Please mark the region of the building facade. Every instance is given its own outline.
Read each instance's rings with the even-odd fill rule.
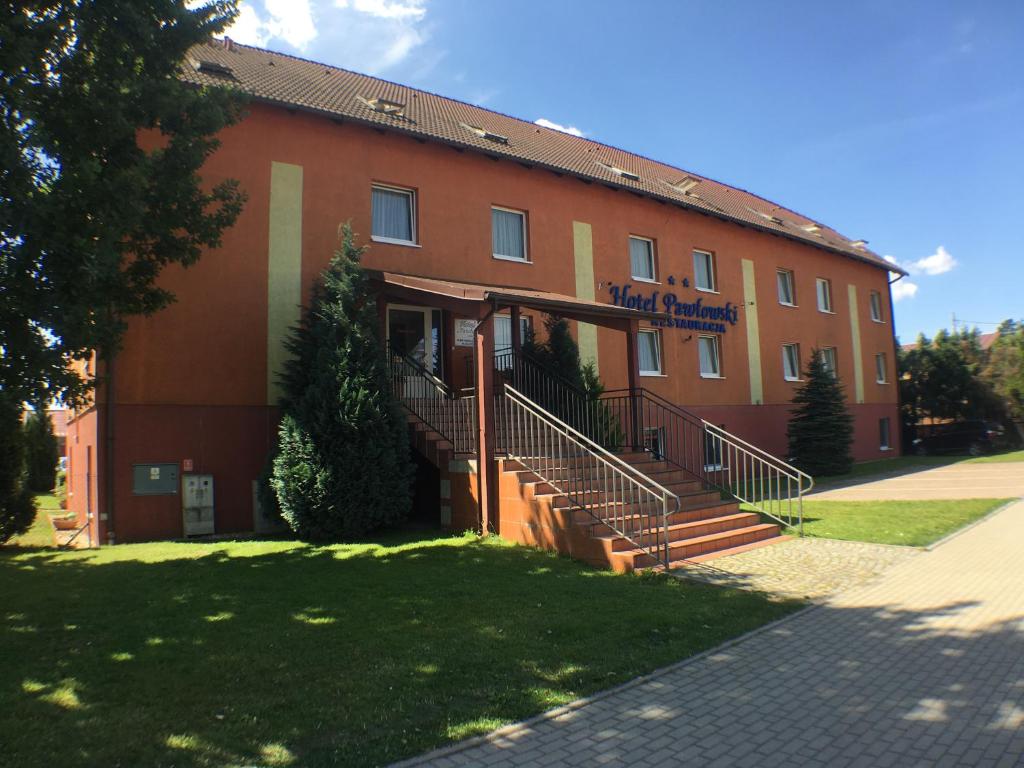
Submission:
[[[376,273],[532,291],[531,299],[512,309],[492,300],[488,315],[461,317],[454,303],[430,302],[431,287],[413,292],[399,279],[385,280],[379,299],[384,332],[454,389],[474,384],[472,325],[485,319],[499,354],[529,325],[541,336],[545,311],[550,295],[637,312],[628,344],[621,330],[578,313],[572,324],[584,360],[594,364],[609,391],[636,384],[777,456],[785,456],[789,406],[813,350],[822,355],[844,385],[855,421],[854,459],[875,460],[900,451],[889,263],[819,223],[742,191],[609,147],[411,89],[253,48],[221,43],[199,48],[185,76],[207,86],[224,80],[254,95],[245,118],[222,133],[220,148],[204,168],[204,183],[235,177],[249,196],[245,209],[219,248],[188,269],[169,268],[160,279],[178,300],[155,316],[132,320],[109,389],[99,388],[96,406],[76,413],[68,428],[69,502],[95,544],[183,536],[181,481],[187,475],[210,476],[214,483],[212,532],[234,533],[261,527],[254,487],[274,440],[283,339],[338,244],[339,225],[349,220],[366,250],[363,264]],[[461,502],[443,475],[442,519],[455,526],[471,523],[475,492],[468,486]]]

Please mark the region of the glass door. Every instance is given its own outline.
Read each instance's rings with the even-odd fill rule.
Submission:
[[[398,353],[409,357],[439,378],[443,378],[442,374],[441,311],[427,307],[404,305],[388,305],[387,339],[391,349]]]

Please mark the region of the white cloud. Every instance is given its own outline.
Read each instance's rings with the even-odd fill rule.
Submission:
[[[270,40],[279,39],[300,50],[305,50],[318,35],[310,0],[263,0],[263,16],[257,11],[255,2],[244,2],[240,5],[239,14],[233,25],[226,30],[225,34],[241,43],[259,46],[265,46]]]
[[[394,0],[390,2],[386,0],[335,0],[335,6],[342,9],[347,8],[382,19],[402,19],[421,20],[426,14],[426,0]]]
[[[548,128],[579,137],[583,137],[585,134],[579,129],[573,126],[567,126],[556,123],[545,118],[540,118],[534,121],[536,125]]]
[[[954,258],[944,247],[940,245],[935,253],[931,255],[905,265],[908,271],[915,274],[934,275],[942,274],[950,271],[956,267],[958,263]]]
[[[904,278],[891,284],[891,293],[893,301],[897,302],[905,298],[914,298],[918,290],[918,285]]]

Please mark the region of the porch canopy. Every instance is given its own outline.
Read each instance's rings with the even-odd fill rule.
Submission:
[[[386,301],[394,301],[443,309],[477,321],[474,340],[478,474],[481,527],[484,532],[495,525],[497,512],[496,479],[494,469],[494,398],[486,395],[493,391],[494,324],[486,321],[497,311],[508,307],[512,316],[513,345],[517,350],[521,342],[518,318],[520,310],[524,307],[603,327],[622,331],[625,336],[630,390],[636,387],[639,368],[637,331],[641,320],[668,320],[669,314],[627,308],[553,292],[416,276],[368,269],[372,287],[385,301],[378,302],[383,321]]]

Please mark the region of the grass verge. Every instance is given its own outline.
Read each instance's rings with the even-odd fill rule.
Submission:
[[[772,602],[760,595],[659,577],[618,576],[540,551],[467,536],[319,547],[284,541],[128,545],[89,551],[0,550],[0,594],[4,594],[0,640],[0,732],[4,735],[4,759],[15,765],[281,766],[378,765],[477,734],[622,682],[721,643],[800,607],[797,602]]]
[[[928,546],[1006,503],[1007,499],[981,499],[922,501],[832,501],[811,499],[804,501],[804,533],[809,536],[875,543],[914,546]]]

